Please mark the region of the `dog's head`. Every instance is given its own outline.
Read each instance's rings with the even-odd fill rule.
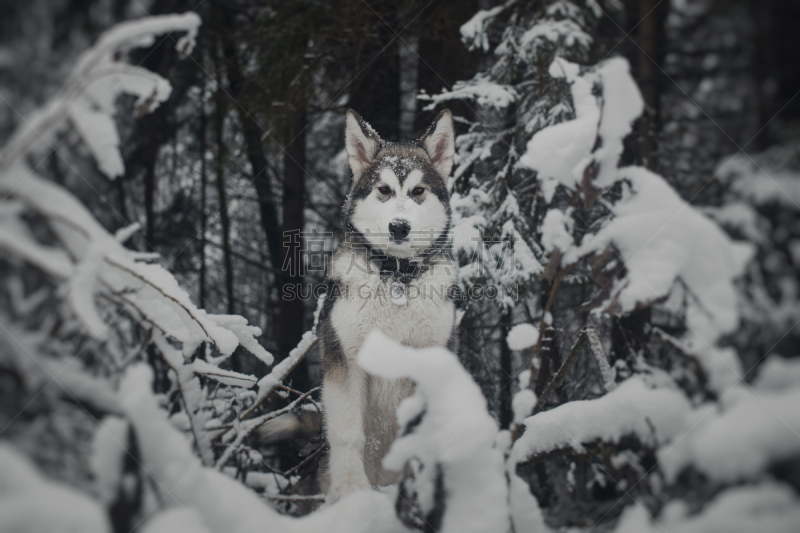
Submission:
[[[441,246],[450,226],[451,211],[446,183],[453,164],[454,148],[454,131],[452,115],[449,110],[442,111],[427,131],[419,140],[409,143],[386,143],[356,112],[349,110],[346,117],[346,147],[353,176],[353,184],[345,206],[345,215],[350,231],[356,232],[371,246],[394,256],[411,257],[426,249]]]

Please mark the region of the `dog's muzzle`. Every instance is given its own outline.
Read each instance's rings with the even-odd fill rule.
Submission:
[[[410,232],[411,226],[408,220],[402,219],[395,219],[390,222],[389,227],[389,231],[391,235],[392,239],[395,243],[399,243],[407,239]]]

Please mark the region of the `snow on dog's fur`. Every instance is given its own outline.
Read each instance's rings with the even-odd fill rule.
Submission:
[[[318,327],[322,348],[324,373],[322,394],[326,435],[330,445],[328,499],[333,502],[352,491],[393,483],[400,473],[385,470],[381,463],[396,435],[396,409],[400,401],[411,394],[413,387],[411,381],[382,379],[368,374],[356,364],[356,357],[367,335],[376,329],[405,345],[416,347],[453,346],[454,306],[451,296],[456,279],[456,269],[447,248],[451,212],[446,182],[453,164],[454,138],[452,115],[446,110],[440,113],[426,134],[413,143],[387,143],[351,109],[346,116],[346,146],[353,177],[353,184],[344,208],[346,238],[332,258],[327,280],[328,290]]]

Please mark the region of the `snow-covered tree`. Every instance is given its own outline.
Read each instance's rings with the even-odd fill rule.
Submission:
[[[461,349],[462,360],[480,380],[488,397],[495,399],[502,424],[507,426],[511,420],[511,387],[513,364],[504,340],[517,316],[530,321],[535,317],[541,318],[545,303],[538,298],[543,289],[542,279],[552,281],[554,272],[545,272],[546,259],[539,227],[552,196],[543,198],[535,173],[519,163],[531,136],[543,128],[563,121],[574,112],[569,101],[567,85],[560,79],[547,75],[548,66],[558,57],[587,64],[593,56],[594,34],[601,12],[597,3],[559,0],[536,3],[508,2],[478,13],[461,28],[462,38],[467,47],[483,55],[482,67],[472,79],[456,83],[450,90],[437,95],[421,95],[432,107],[455,100],[466,102],[472,116],[461,120],[469,123],[469,131],[457,138],[456,168],[452,182],[454,218],[454,248],[460,259],[462,284],[466,300]],[[488,290],[488,297],[474,298],[479,289]]]
[[[493,52],[484,71],[441,95],[422,96],[434,104],[462,98],[475,105],[476,124],[457,140],[459,158],[454,181],[455,245],[465,269],[463,285],[520,281],[504,274],[492,276],[484,265],[497,266],[499,246],[478,269],[471,249],[497,235],[508,237],[511,227],[526,246],[516,260],[531,283],[520,295],[520,303],[503,301],[517,326],[506,322],[506,345],[522,358],[504,362],[503,347],[480,354],[488,361],[500,361],[502,383],[518,372],[519,390],[513,397],[509,467],[512,489],[524,479],[541,506],[546,523],[552,526],[586,526],[615,519],[625,506],[637,501],[644,514],[626,509],[621,527],[630,527],[643,517],[684,523],[686,515],[660,516],[663,506],[687,488],[707,487],[708,494],[670,503],[673,508],[708,506],[709,524],[718,519],[711,496],[725,486],[702,470],[702,459],[688,450],[715,446],[717,420],[750,415],[728,413],[726,400],[738,395],[753,403],[761,392],[747,387],[741,359],[729,339],[739,332],[736,280],[742,277],[756,251],[751,244],[731,240],[705,211],[686,203],[661,175],[630,163],[638,159],[628,146],[645,104],[623,58],[601,58],[589,52],[594,36],[590,26],[612,9],[597,3],[543,2],[525,18],[528,8],[511,2],[479,13],[461,30],[467,44]],[[775,424],[769,430],[784,451],[765,451],[751,442],[747,452],[761,455],[759,467],[751,466],[751,481],[769,480],[769,469],[797,452]],[[772,497],[788,522],[795,519],[785,488],[767,484],[749,494],[755,500]],[[692,427],[708,414],[709,436],[697,436]],[[469,315],[477,306],[471,301],[464,319],[466,333],[476,335]],[[779,411],[786,398],[764,400]],[[738,516],[742,520],[753,508],[747,506]],[[782,368],[792,364],[779,360],[772,364]],[[698,441],[681,446],[683,438]],[[754,413],[763,407],[749,404]]]
[[[162,403],[161,417],[186,435],[202,464],[242,473],[262,460],[243,441],[262,423],[304,403],[310,394],[302,394],[281,411],[264,413],[258,409],[315,341],[310,331],[301,346],[260,380],[231,370],[226,360],[239,348],[269,366],[274,358],[255,339],[262,333],[240,316],[210,314],[194,304],[156,254],[137,252],[123,245],[139,229],[137,224],[110,234],[73,194],[38,174],[35,163],[40,147],[49,147],[57,132],[68,126],[78,133],[100,168],[112,180],[124,172],[115,120],[118,94],[134,94],[136,114],[148,113],[170,96],[170,84],[159,75],[125,61],[131,49],[150,44],[158,34],[183,32],[175,47],[183,57],[191,53],[201,19],[194,12],[139,20],[121,24],[100,36],[95,45],[80,56],[64,88],[20,126],[0,152],[0,246],[3,256],[2,366],[18,378],[19,412],[4,412],[6,436],[46,466],[51,473],[94,493],[107,507],[115,528],[129,529],[148,516],[162,489],[147,482],[156,459],[147,450],[159,452],[160,442],[147,443],[150,419],[137,419],[118,390],[124,378],[148,361],[155,371],[135,394]],[[25,504],[3,512],[3,527],[23,527],[30,508],[28,489],[39,478],[22,465],[3,489],[11,500],[18,498]],[[33,529],[92,524],[89,530],[104,531],[95,506],[86,517],[81,514],[92,506],[84,501],[61,516],[54,510],[27,525]],[[40,410],[44,424],[13,423],[27,409]],[[13,468],[14,452],[5,453],[3,469]],[[56,497],[55,507],[66,504]]]

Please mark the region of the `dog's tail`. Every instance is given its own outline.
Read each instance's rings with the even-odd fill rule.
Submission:
[[[264,423],[256,431],[256,436],[259,443],[266,446],[274,445],[283,441],[307,442],[321,432],[323,423],[322,415],[318,411],[303,409],[287,413]]]

